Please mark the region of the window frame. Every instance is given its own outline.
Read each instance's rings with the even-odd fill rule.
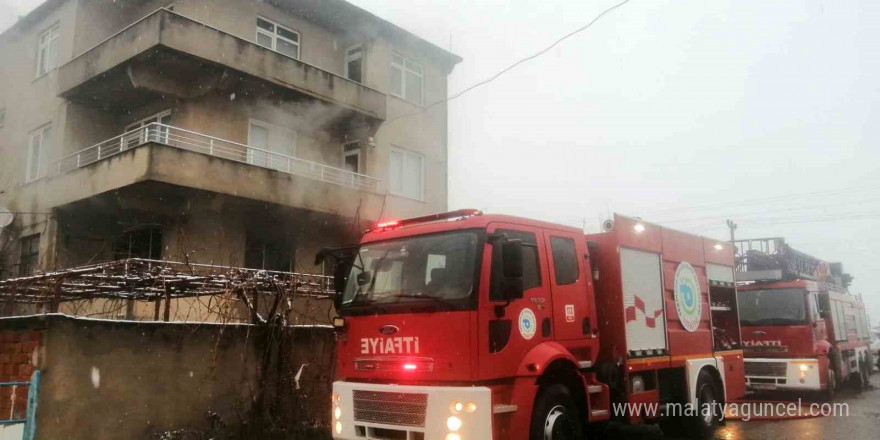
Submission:
[[[579,280],[580,274],[580,269],[577,254],[577,247],[574,238],[562,236],[550,235],[549,246],[550,244],[550,257],[553,262],[553,273],[554,281],[556,286],[565,286],[575,284]],[[554,244],[558,241],[564,241],[571,244],[571,263],[573,263],[574,273],[574,278],[570,280],[568,278],[561,280],[560,277],[560,266],[557,259],[557,248]],[[562,274],[566,276],[571,274]]]
[[[51,130],[53,124],[49,122],[28,133],[28,142],[27,159],[25,173],[25,183],[33,182],[41,178],[43,171],[43,163],[45,158],[47,145],[45,131]],[[34,141],[38,136],[40,140],[37,155],[37,159],[35,175],[31,175],[34,165],[33,161],[35,144]],[[51,142],[51,132],[48,140]]]
[[[301,60],[302,54],[302,34],[298,31],[278,23],[261,15],[257,15],[255,26],[256,30],[254,43],[261,47],[263,47],[285,56],[290,57],[297,60]],[[277,40],[280,39],[296,47],[296,56],[292,57],[277,50]],[[282,36],[278,33],[279,27],[280,28],[297,35],[297,41],[293,41],[286,37]],[[260,34],[270,38],[272,42],[271,47],[267,47],[259,44],[258,39]],[[267,30],[262,28],[257,24],[260,19],[273,25],[275,30],[271,33]]]
[[[345,49],[344,60],[344,74],[345,78],[356,83],[363,84],[365,79],[365,64],[366,58],[365,53],[366,49],[365,45],[361,43],[357,43],[350,46]],[[349,63],[361,59],[361,80],[357,81],[350,78]],[[354,56],[350,55],[351,51],[360,47],[360,51]]]
[[[395,146],[391,146],[388,157],[388,193],[396,196],[403,197],[415,200],[424,201],[425,191],[425,155],[420,153],[405,149]],[[418,156],[420,159],[420,193],[417,198],[405,193],[405,190],[398,192],[394,190],[391,180],[391,171],[392,167],[391,162],[392,153],[400,153],[402,156],[402,166],[400,179],[403,179],[404,168],[406,163],[406,157],[409,155]]]
[[[37,233],[22,237],[19,241],[19,276],[23,277],[32,275],[36,272],[33,270],[39,267],[41,233]],[[32,269],[31,267],[30,260],[35,257],[36,259],[36,264]],[[35,241],[37,244],[36,252],[33,252],[31,245]],[[24,243],[28,244],[27,249]]]
[[[425,89],[424,64],[413,60],[397,52],[392,52],[389,64],[390,69],[399,69],[401,73],[401,94],[396,93],[391,85],[391,75],[389,75],[389,94],[396,97],[417,105],[423,106],[425,101]],[[420,102],[415,101],[406,96],[406,73],[411,73],[417,76],[421,79]],[[408,64],[417,65],[422,72],[418,72],[409,68]],[[395,62],[395,57],[399,57],[403,60],[403,64]]]
[[[159,130],[161,134],[157,137],[151,137],[145,126],[151,123],[157,123],[161,125],[171,125],[169,120],[162,121],[165,118],[170,119],[172,113],[172,109],[166,109],[126,125],[122,133],[128,133],[135,130],[144,129],[137,137],[137,143],[131,144],[128,139],[125,140],[124,149],[129,149],[147,142],[156,142],[166,144],[168,143],[168,129],[162,126]]]
[[[535,281],[538,284],[528,284],[525,276],[526,272],[524,268],[523,275],[523,291],[544,287],[542,267],[546,267],[545,262],[541,262],[541,248],[540,233],[535,231],[520,229],[513,229],[517,226],[502,225],[493,230],[493,234],[503,234],[507,235],[509,239],[518,239],[522,241],[522,246],[525,253],[525,248],[534,249],[535,259]],[[489,281],[489,301],[494,302],[507,301],[500,294],[500,290],[497,290],[496,283],[500,282],[502,275],[500,266],[495,265],[500,262],[500,256],[501,250],[500,245],[492,244]],[[534,242],[523,238],[527,235],[534,238]],[[525,266],[525,257],[522,262]]]
[[[341,145],[342,154],[342,158],[341,169],[348,171],[345,167],[345,161],[348,157],[353,156],[357,156],[358,165],[357,170],[353,173],[360,175],[364,175],[363,164],[363,142],[360,140],[355,140],[351,141],[345,142]],[[356,143],[358,146],[358,148],[347,151],[346,150],[347,147]]]
[[[60,39],[60,22],[56,22],[43,31],[38,35],[35,79],[47,75],[58,67],[58,62],[59,50],[58,46]],[[41,70],[48,53],[49,49],[53,43],[56,44],[54,56],[51,67],[46,67],[45,71]],[[44,42],[44,37],[48,35],[48,40]],[[54,37],[52,34],[54,31]],[[44,54],[44,48],[46,51]]]

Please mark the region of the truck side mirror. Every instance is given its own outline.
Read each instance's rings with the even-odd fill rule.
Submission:
[[[503,274],[505,278],[521,278],[523,275],[523,259],[522,244],[521,240],[507,240],[501,243],[502,249],[502,258]]]

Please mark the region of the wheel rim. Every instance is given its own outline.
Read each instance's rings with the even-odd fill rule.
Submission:
[[[557,405],[548,412],[544,425],[544,440],[574,440],[576,437],[575,426],[567,408],[561,405]]]
[[[715,401],[712,387],[707,385],[701,391],[699,402],[701,406],[701,414],[703,423],[707,426],[711,426],[714,425],[715,419]],[[702,411],[705,405],[709,405],[709,411]]]

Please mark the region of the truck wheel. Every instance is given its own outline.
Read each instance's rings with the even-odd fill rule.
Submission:
[[[711,438],[720,422],[721,418],[717,403],[720,397],[713,376],[706,371],[701,371],[698,377],[696,391],[697,402],[696,415],[668,418],[660,421],[660,428],[667,437],[685,437],[695,440],[702,440]]]
[[[828,376],[826,385],[826,389],[822,393],[822,399],[826,401],[832,401],[836,392],[836,378],[835,374],[833,370],[829,368],[828,372]]]
[[[708,439],[712,437],[721,420],[721,416],[718,412],[717,403],[721,397],[718,392],[714,378],[711,374],[704,370],[698,375],[696,394],[699,411],[698,415],[691,425],[690,430],[690,438],[695,439]]]
[[[587,416],[580,413],[576,404],[568,388],[560,384],[552,384],[539,390],[532,416],[529,440],[583,440],[583,417]]]

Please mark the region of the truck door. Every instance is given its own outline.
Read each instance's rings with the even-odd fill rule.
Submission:
[[[556,340],[570,340],[581,339],[590,334],[591,325],[589,319],[590,314],[587,287],[589,271],[585,267],[584,257],[586,254],[585,241],[580,237],[568,232],[544,231],[544,241],[549,257],[549,272],[551,295],[553,307],[553,327]]]
[[[480,288],[479,322],[479,374],[482,379],[514,375],[524,356],[531,348],[540,343],[552,339],[551,316],[551,305],[548,288],[547,259],[543,237],[539,229],[515,224],[491,223],[487,229],[489,233],[504,233],[511,239],[520,239],[523,243],[523,298],[511,301],[508,305],[498,294],[498,285],[501,278],[500,247],[487,244],[484,253],[481,279]]]

